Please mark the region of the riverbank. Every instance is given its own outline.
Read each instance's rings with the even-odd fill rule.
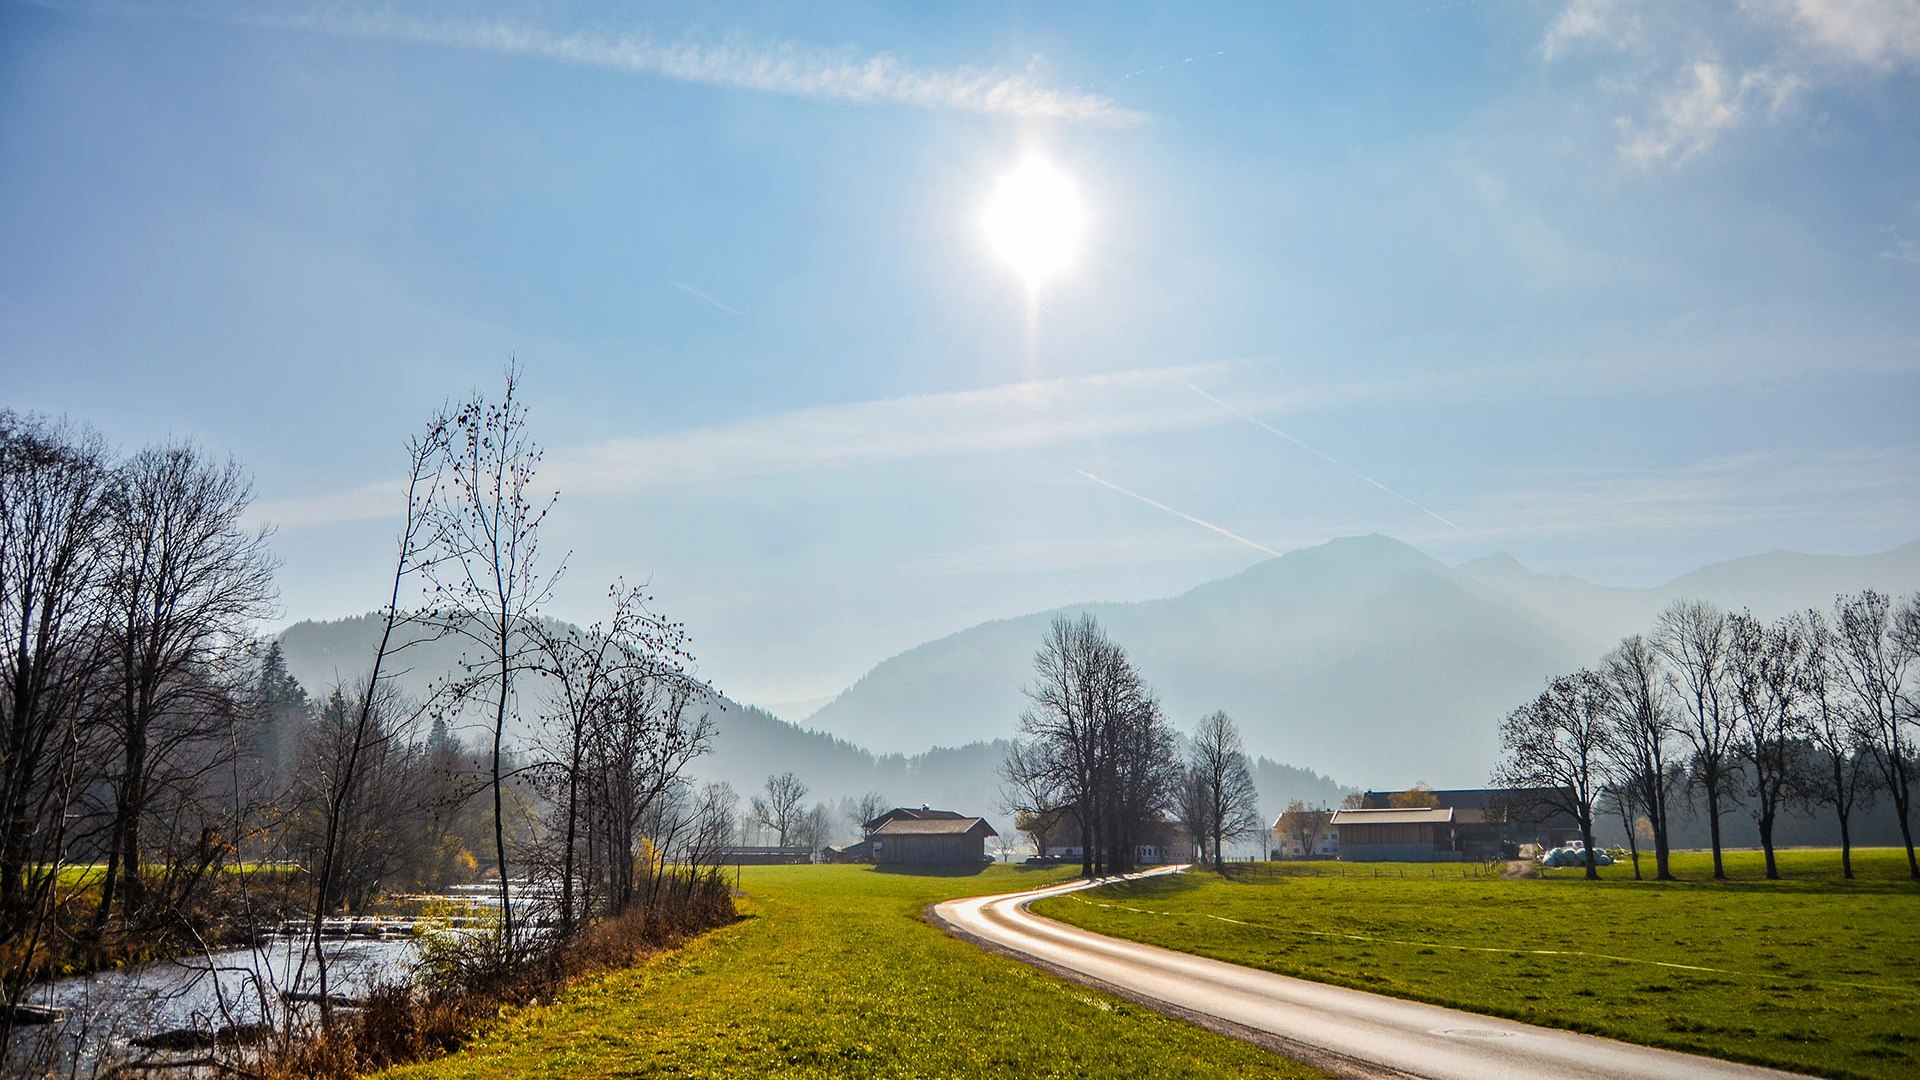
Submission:
[[[161,961],[186,953],[240,946],[257,940],[263,932],[298,914],[306,898],[301,876],[291,868],[277,865],[235,867],[215,874],[185,908],[157,901],[143,917],[130,921],[119,911],[104,927],[96,927],[99,868],[73,866],[62,871],[48,919],[33,931],[0,942],[0,969],[12,983],[33,984]]]

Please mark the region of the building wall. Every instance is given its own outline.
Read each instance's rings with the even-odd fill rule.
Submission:
[[[873,857],[878,864],[951,864],[978,863],[984,860],[984,835],[975,834],[905,835],[878,837],[880,846]]]
[[[1361,844],[1343,843],[1338,857],[1343,861],[1360,862],[1410,862],[1461,861],[1461,853],[1436,849],[1428,844]]]

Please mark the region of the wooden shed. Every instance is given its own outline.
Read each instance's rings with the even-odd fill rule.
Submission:
[[[1452,861],[1461,858],[1455,843],[1455,811],[1450,808],[1406,808],[1402,809],[1342,809],[1334,812],[1329,825],[1338,832],[1340,858],[1344,861]]]
[[[897,816],[889,818],[867,833],[866,842],[870,843],[873,861],[878,864],[978,864],[985,861],[985,839],[999,834],[983,818],[954,816],[950,817]]]

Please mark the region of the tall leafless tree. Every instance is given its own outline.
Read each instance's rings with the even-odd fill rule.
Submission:
[[[1657,880],[1673,880],[1670,865],[1670,807],[1679,779],[1673,763],[1679,724],[1666,671],[1659,654],[1644,637],[1636,634],[1625,639],[1602,659],[1600,673],[1607,688],[1616,785],[1624,790],[1618,803],[1646,816],[1653,840]],[[1631,834],[1633,822],[1626,822]]]
[[[1840,597],[1836,603],[1836,666],[1848,687],[1855,710],[1855,725],[1880,775],[1881,787],[1891,799],[1902,836],[1911,877],[1920,881],[1920,861],[1916,861],[1911,824],[1911,785],[1915,750],[1907,679],[1917,657],[1896,636],[1895,612],[1887,594],[1866,589],[1858,595]]]
[[[1576,820],[1586,851],[1594,851],[1594,813],[1606,780],[1605,767],[1611,747],[1612,734],[1607,715],[1608,692],[1601,678],[1589,669],[1555,678],[1536,700],[1515,710],[1502,723],[1500,733],[1503,757],[1492,778],[1497,787],[1537,789],[1540,804],[1566,813]],[[1598,872],[1591,854],[1586,861],[1586,878],[1597,879]]]
[[[1831,807],[1835,813],[1841,846],[1843,878],[1853,879],[1851,817],[1856,804],[1862,795],[1871,796],[1872,772],[1861,734],[1847,700],[1847,690],[1838,667],[1839,643],[1824,612],[1811,608],[1799,616],[1807,647],[1799,675],[1800,693],[1804,703],[1803,731],[1818,757],[1807,777],[1807,797],[1810,802]]]
[[[1774,842],[1774,827],[1784,802],[1796,791],[1803,750],[1799,692],[1805,655],[1805,639],[1796,623],[1788,618],[1767,626],[1744,610],[1728,617],[1729,646],[1727,676],[1736,722],[1736,752],[1743,761],[1747,785],[1764,854],[1767,879],[1779,878]]]
[[[497,401],[478,394],[432,424],[445,430],[435,492],[422,509],[432,554],[423,564],[431,586],[429,604],[448,631],[465,637],[479,649],[464,690],[490,713],[489,775],[493,807],[494,854],[499,876],[500,950],[508,956],[516,946],[506,834],[504,740],[518,675],[538,666],[537,639],[532,632],[540,608],[549,600],[564,564],[549,571],[540,564],[539,531],[558,496],[534,488],[542,453],[526,429],[526,407],[518,395],[518,370],[509,366],[502,395]]]
[[[407,443],[409,465],[404,516],[396,547],[386,605],[379,614],[381,631],[364,681],[351,701],[351,724],[343,724],[330,770],[308,780],[324,781],[324,833],[317,863],[313,868],[315,899],[310,927],[311,954],[316,965],[322,1026],[330,1027],[332,1019],[327,959],[323,943],[324,921],[336,892],[336,877],[342,853],[342,833],[354,811],[353,800],[362,787],[361,758],[397,733],[381,721],[381,711],[392,707],[390,658],[407,646],[421,640],[416,631],[396,640],[403,627],[413,628],[433,625],[401,607],[402,586],[422,569],[428,556],[430,509],[434,504],[448,437],[448,425],[437,421]]]
[[[0,1000],[19,1001],[42,939],[51,929],[59,873],[70,843],[68,810],[87,775],[87,741],[105,663],[100,638],[108,452],[98,434],[0,409],[0,942],[9,946],[4,955],[18,962],[0,965]],[[10,1046],[15,1017],[11,1010],[0,1010],[0,1055]]]
[[[1031,804],[1010,806],[1018,814],[1070,813],[1079,828],[1084,875],[1131,870],[1136,844],[1173,806],[1182,770],[1174,739],[1154,694],[1117,644],[1111,641],[1089,615],[1076,620],[1061,616],[1052,621],[1035,658],[1035,678],[1026,691],[1032,706],[1021,716],[1022,737],[1002,763],[1005,798]]]
[[[266,531],[248,532],[241,523],[252,497],[250,480],[237,461],[215,462],[189,443],[143,449],[121,466],[107,496],[113,561],[108,572],[108,624],[114,652],[114,736],[120,752],[112,783],[111,833],[95,926],[103,929],[117,901],[137,911],[146,888],[144,826],[156,796],[183,791],[219,764],[192,751],[218,746],[217,725],[232,718],[223,662],[245,637],[250,624],[271,611],[273,561],[265,547]]]
[[[1726,617],[1717,607],[1700,600],[1679,600],[1659,614],[1653,639],[1654,648],[1667,664],[1672,684],[1685,712],[1680,732],[1691,749],[1690,778],[1705,797],[1715,879],[1725,879],[1721,833],[1724,803],[1731,800],[1738,775],[1736,713],[1725,694],[1728,645]]]
[[[1187,765],[1189,775],[1198,779],[1204,798],[1204,834],[1210,840],[1215,870],[1224,872],[1224,851],[1227,844],[1262,831],[1258,800],[1242,738],[1232,719],[1224,711],[1217,711],[1202,719],[1191,741]]]

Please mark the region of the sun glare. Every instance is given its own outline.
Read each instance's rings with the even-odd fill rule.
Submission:
[[[1085,212],[1072,179],[1037,154],[1027,154],[1014,169],[1000,179],[988,203],[981,222],[992,249],[1025,279],[1030,291],[1036,291],[1042,282],[1058,275],[1073,263],[1085,226]]]

